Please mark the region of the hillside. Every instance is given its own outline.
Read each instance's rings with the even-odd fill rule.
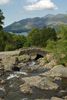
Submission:
[[[49,14],[43,17],[39,17],[31,18],[24,19],[17,22],[15,22],[8,26],[3,29],[8,32],[13,32],[18,33],[27,32],[31,30],[31,29],[36,27],[37,28],[43,28],[45,26],[55,26],[61,24],[67,24],[67,15],[65,14],[61,14],[53,15]]]

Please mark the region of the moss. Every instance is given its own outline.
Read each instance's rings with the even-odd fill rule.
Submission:
[[[29,61],[30,57],[31,56],[25,55],[20,55],[19,57],[18,55],[18,60],[21,62],[25,62]]]

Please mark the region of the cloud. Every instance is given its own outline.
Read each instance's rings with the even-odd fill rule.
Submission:
[[[0,0],[0,5],[6,4],[11,0]]]
[[[26,10],[30,10],[30,11],[34,10],[38,10],[49,9],[57,9],[57,6],[50,0],[35,0],[37,2],[33,2],[34,0],[32,0],[31,3],[24,7]],[[27,0],[29,1],[31,0]]]
[[[38,1],[39,0],[27,0],[28,3],[34,3]]]

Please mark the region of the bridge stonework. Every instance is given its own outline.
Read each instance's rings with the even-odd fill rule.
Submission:
[[[48,53],[47,52],[40,48],[30,48],[26,49],[23,49],[21,50],[19,55],[28,54],[29,55],[36,54],[37,55],[38,54],[42,56],[44,56]]]

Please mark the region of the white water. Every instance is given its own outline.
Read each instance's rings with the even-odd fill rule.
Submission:
[[[20,72],[14,72],[14,74],[21,75],[29,75],[25,72],[18,71]]]
[[[33,66],[37,63],[34,61],[33,61],[29,64],[29,66]]]
[[[9,75],[7,78],[7,80],[8,80],[12,79],[16,77],[17,78],[20,76],[18,75],[23,75],[27,76],[28,74],[25,72],[19,71],[18,71],[14,72],[14,73]],[[33,61],[29,63],[29,66],[33,66],[37,63],[34,61]]]
[[[2,87],[2,89],[0,86],[0,92],[1,90],[4,91],[6,90]]]
[[[7,80],[9,80],[15,77],[19,77],[15,74],[10,74],[7,78]]]
[[[7,80],[9,80],[16,77],[17,79],[19,76],[20,75],[29,75],[25,72],[14,72],[14,74],[10,74],[7,78]]]

